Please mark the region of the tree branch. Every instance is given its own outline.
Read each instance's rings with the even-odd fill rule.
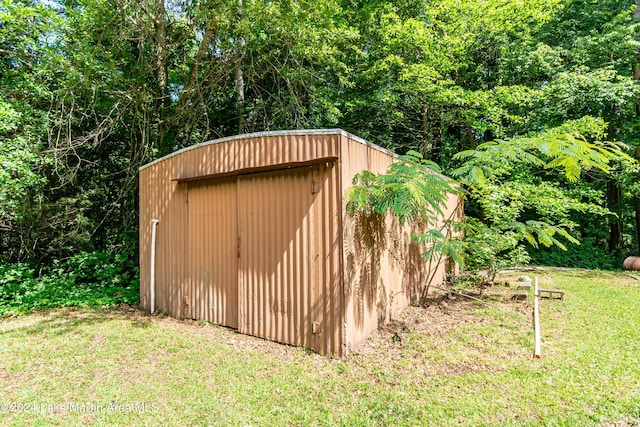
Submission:
[[[190,74],[188,82],[182,90],[176,110],[176,116],[180,115],[185,106],[188,101],[193,90],[193,87],[197,79],[200,63],[207,50],[214,33],[214,23],[212,18],[206,29],[199,47],[198,51],[194,60],[194,64]]]

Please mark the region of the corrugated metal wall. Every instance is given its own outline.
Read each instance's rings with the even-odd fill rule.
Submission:
[[[240,299],[240,332],[298,345],[308,345],[310,341],[312,319],[310,309],[316,297],[314,293],[312,267],[312,219],[309,214],[313,201],[312,186],[314,169],[317,174],[317,166],[284,172],[280,171],[242,176],[238,179],[240,260],[239,265]]]
[[[346,213],[346,204],[343,204],[342,212],[343,216],[344,297],[345,303],[345,353],[347,354],[354,349],[372,332],[385,322],[390,310],[387,296],[400,280],[402,276],[394,278],[388,276],[393,267],[386,264],[390,261],[386,255],[387,232],[386,217],[375,218],[355,217]],[[365,169],[375,173],[383,173],[392,162],[394,157],[373,147],[367,143],[343,136],[341,143],[342,194],[351,186],[354,176]]]
[[[238,328],[238,273],[237,192],[236,177],[188,184],[188,244],[189,276],[183,283],[184,306],[183,317],[201,319],[234,328]]]
[[[319,165],[316,186],[317,190],[311,212],[313,227],[314,263],[313,269],[315,294],[318,295],[311,309],[312,315],[318,324],[310,348],[317,349],[322,353],[340,355],[344,354],[345,345],[344,338],[344,314],[341,231],[341,211],[342,195],[340,186],[339,165],[335,163]]]
[[[341,299],[339,294],[340,282],[337,274],[339,251],[335,211],[337,190],[333,165],[326,165],[239,176],[238,181],[238,200],[240,253],[239,264],[240,332],[263,337],[282,342],[313,348],[323,353],[341,354]]]
[[[159,219],[156,241],[156,297],[155,306],[157,310],[178,317],[182,316],[182,284],[188,274],[187,242],[185,225],[187,221],[187,186],[170,180],[179,172],[173,162],[163,162],[140,171],[139,179],[140,185],[140,214],[139,223],[140,245],[140,274],[141,306],[149,308],[149,275],[150,263],[151,219]]]
[[[159,219],[156,254],[156,308],[175,317],[197,318],[237,328],[243,332],[297,345],[303,345],[325,354],[345,355],[407,303],[418,292],[427,274],[419,247],[409,243],[410,229],[401,227],[390,217],[371,222],[346,216],[342,195],[351,184],[353,176],[365,169],[383,173],[394,158],[390,153],[339,130],[281,132],[247,135],[225,139],[180,151],[141,168],[140,173],[140,249],[141,305],[149,308],[150,220]]]
[[[308,346],[322,353],[342,354],[343,344],[339,225],[340,189],[336,163],[339,135],[335,133],[293,134],[249,136],[229,139],[179,152],[147,166],[140,171],[140,231],[141,305],[149,307],[150,219],[160,219],[156,249],[156,308],[175,317],[197,318],[237,328],[244,332],[292,344]],[[312,167],[291,168],[306,162],[316,162]],[[265,169],[278,169],[272,172],[259,172]]]
[[[346,327],[345,342],[345,354],[356,348],[369,334],[387,322],[413,300],[417,299],[429,276],[429,269],[423,257],[424,249],[410,241],[412,233],[420,230],[413,230],[408,225],[400,226],[397,220],[391,216],[366,218],[349,215],[343,205],[344,291]],[[387,152],[365,141],[343,136],[341,143],[342,174],[341,181],[344,193],[352,183],[353,177],[365,169],[375,173],[384,173],[393,161],[393,157]],[[433,277],[432,283],[441,282],[446,272],[447,259],[442,261]],[[456,210],[457,198],[453,197],[447,208],[448,214]]]
[[[176,175],[171,179],[203,178],[228,173],[234,173],[245,170],[275,167],[280,168],[292,163],[303,163],[319,159],[337,157],[339,152],[338,145],[339,135],[334,133],[305,134],[298,132],[272,135],[266,134],[244,135],[237,137],[220,139],[214,142],[192,147],[175,153],[158,161],[175,164]]]
[[[184,149],[142,167],[139,172],[139,185],[140,217],[139,221],[141,306],[149,308],[149,279],[151,219],[159,219],[156,249],[156,308],[178,318],[184,315],[183,289],[190,280],[188,250],[187,209],[187,185],[183,180],[191,178],[216,176],[227,173],[232,174],[243,168],[271,168],[296,162],[305,162],[338,156],[339,133],[334,131],[304,132],[293,131],[282,134],[256,134],[227,138]],[[248,154],[249,146],[256,150],[256,144],[263,146],[258,151],[262,155]],[[249,155],[251,160],[241,159]]]

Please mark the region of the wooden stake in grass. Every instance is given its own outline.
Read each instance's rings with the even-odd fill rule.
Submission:
[[[538,305],[539,299],[539,295],[538,278],[536,275],[535,279],[534,294],[534,318],[535,340],[535,349],[534,358],[541,358],[541,347],[540,330],[539,309]]]

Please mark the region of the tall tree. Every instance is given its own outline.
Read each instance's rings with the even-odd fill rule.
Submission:
[[[634,202],[635,215],[636,238],[638,250],[640,253],[640,195],[635,193]],[[633,79],[640,82],[640,45],[636,50],[633,60],[632,67]],[[640,22],[640,0],[635,1],[636,6],[633,12],[633,18]],[[640,99],[636,99],[636,116],[640,121]],[[635,156],[636,160],[640,161],[640,144],[638,144],[635,149]]]

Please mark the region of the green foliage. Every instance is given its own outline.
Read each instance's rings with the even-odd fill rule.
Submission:
[[[596,203],[581,200],[568,191],[545,182],[534,184],[509,181],[501,185],[492,184],[470,191],[469,196],[472,202],[479,210],[482,220],[467,216],[465,220],[465,236],[467,265],[471,268],[487,268],[494,273],[498,270],[509,266],[526,264],[530,259],[526,248],[550,247],[554,246],[563,251],[567,250],[566,242],[579,245],[579,240],[571,234],[577,225],[573,218],[576,213],[589,214],[591,218],[602,218],[611,215],[610,211]]]
[[[431,229],[424,233],[416,233],[412,235],[412,241],[425,246],[427,249],[424,254],[424,258],[428,262],[441,256],[446,256],[453,260],[460,265],[464,265],[464,259],[461,257],[467,244],[456,238],[449,238],[441,229]],[[451,221],[446,221],[445,226],[454,228],[457,226]]]
[[[23,134],[38,131],[28,121],[36,119],[25,117],[27,106],[21,106],[24,112],[20,112],[18,107],[13,103],[0,101],[0,221],[7,222],[20,222],[24,214],[24,205],[39,197],[34,193],[40,192],[47,180],[38,171],[44,159],[38,147]]]
[[[15,264],[4,264],[0,265],[0,305],[4,306],[10,304],[14,301],[18,301],[26,294],[34,290],[38,282],[33,277],[33,270],[26,264],[20,262]]]
[[[573,192],[547,177],[544,181],[538,171],[561,171],[561,176],[570,183],[576,183],[584,172],[611,173],[613,167],[623,162],[635,162],[625,153],[626,146],[618,142],[602,142],[605,124],[600,120],[589,117],[584,117],[579,120],[571,121],[532,137],[521,137],[484,143],[473,150],[467,150],[455,155],[455,159],[465,162],[452,173],[466,185],[471,204],[477,208],[479,220],[468,218],[466,239],[469,258],[474,260],[469,264],[475,267],[487,267],[492,271],[517,263],[526,263],[529,259],[526,248],[528,244],[534,248],[555,246],[563,251],[567,250],[565,242],[579,244],[579,240],[570,233],[579,224],[572,220],[572,214],[578,213],[604,218],[613,213],[599,202],[583,199],[578,192]],[[590,136],[591,140],[584,137],[583,133]]]
[[[493,281],[497,272],[501,269],[512,266],[529,264],[530,257],[523,243],[523,235],[514,229],[502,229],[488,225],[472,217],[466,217],[465,222],[465,264],[467,268],[472,270],[485,269],[489,271],[489,281]]]
[[[590,200],[582,201],[578,198],[582,196],[579,192],[572,192],[568,189],[557,186],[552,183],[538,180],[530,183],[514,181],[508,181],[503,184],[495,184],[486,186],[483,194],[477,193],[477,203],[482,210],[484,218],[496,224],[508,224],[515,219],[522,217],[536,218],[546,222],[564,224],[570,228],[575,225],[572,219],[572,213],[589,214],[593,216],[603,216],[611,213],[607,209]]]
[[[353,181],[354,185],[347,190],[345,197],[347,201],[347,211],[353,214],[357,212],[367,215],[372,211],[384,215],[389,211],[402,223],[424,220],[432,224],[444,216],[444,208],[450,194],[457,193],[453,182],[439,173],[440,169],[436,164],[424,159],[420,153],[411,151],[400,157],[389,168],[386,174],[376,174],[366,171],[356,175]]]
[[[33,247],[34,242],[29,233],[42,215],[42,205],[45,201],[44,193],[48,180],[41,171],[48,162],[48,157],[42,154],[41,139],[46,129],[46,121],[42,116],[42,112],[32,111],[27,103],[13,100],[4,101],[0,98],[0,228],[3,232],[0,236],[0,247],[6,256],[12,259],[23,260],[28,259],[29,249]]]
[[[581,238],[580,244],[580,248],[571,248],[566,251],[555,251],[543,247],[532,249],[528,249],[532,263],[536,265],[548,265],[565,267],[570,268],[582,268],[594,270],[598,269],[609,270],[616,270],[621,268],[624,257],[615,257],[610,254],[605,246],[598,244],[598,241],[593,237]]]
[[[99,252],[80,253],[64,261],[54,261],[53,265],[45,270],[40,277],[34,277],[34,270],[25,264],[8,264],[0,265],[0,315],[24,314],[33,310],[64,306],[97,307],[136,303],[139,297],[139,281],[133,261],[120,254],[110,254]]]
[[[562,169],[567,180],[576,183],[582,172],[596,169],[606,173],[611,171],[612,163],[624,160],[633,161],[625,151],[629,148],[621,142],[601,141],[597,139],[589,141],[578,131],[588,132],[598,138],[603,136],[605,123],[591,117],[584,117],[579,120],[567,123],[532,137],[522,137],[486,142],[471,150],[462,151],[453,157],[457,160],[465,160],[464,164],[453,171],[453,175],[464,179],[464,183],[477,188],[513,172],[514,168],[522,164],[547,169]]]
[[[8,262],[26,262],[39,267],[80,252],[111,251],[137,232],[136,176],[140,165],[171,151],[218,136],[273,129],[340,127],[398,152],[418,151],[449,175],[456,167],[465,184],[477,186],[488,179],[485,195],[497,194],[494,211],[517,211],[522,232],[531,234],[539,246],[555,240],[566,246],[567,238],[533,221],[540,221],[578,236],[589,226],[586,215],[567,222],[548,213],[553,209],[567,210],[550,197],[534,194],[547,208],[520,205],[506,181],[523,184],[553,186],[585,203],[571,182],[598,196],[590,201],[617,214],[596,217],[610,234],[597,234],[598,245],[606,245],[617,232],[624,237],[610,251],[625,252],[638,242],[633,218],[640,207],[637,168],[624,152],[639,147],[640,124],[634,108],[640,98],[640,83],[633,78],[632,66],[637,62],[637,21],[632,0],[569,0],[495,1],[463,0],[382,2],[377,0],[283,1],[246,1],[184,2],[79,0],[71,2],[34,2],[26,0],[1,0],[0,7],[0,251]],[[439,211],[435,193],[423,198],[424,190],[439,184],[397,184],[398,198],[390,198],[374,189],[377,177],[360,177],[372,190],[355,195],[379,211],[391,209],[409,222],[417,211],[410,200],[421,201],[432,214]],[[471,190],[466,212],[489,225],[486,212],[493,209]],[[411,166],[398,165],[398,176],[412,174]],[[590,215],[594,210],[576,210]]]

